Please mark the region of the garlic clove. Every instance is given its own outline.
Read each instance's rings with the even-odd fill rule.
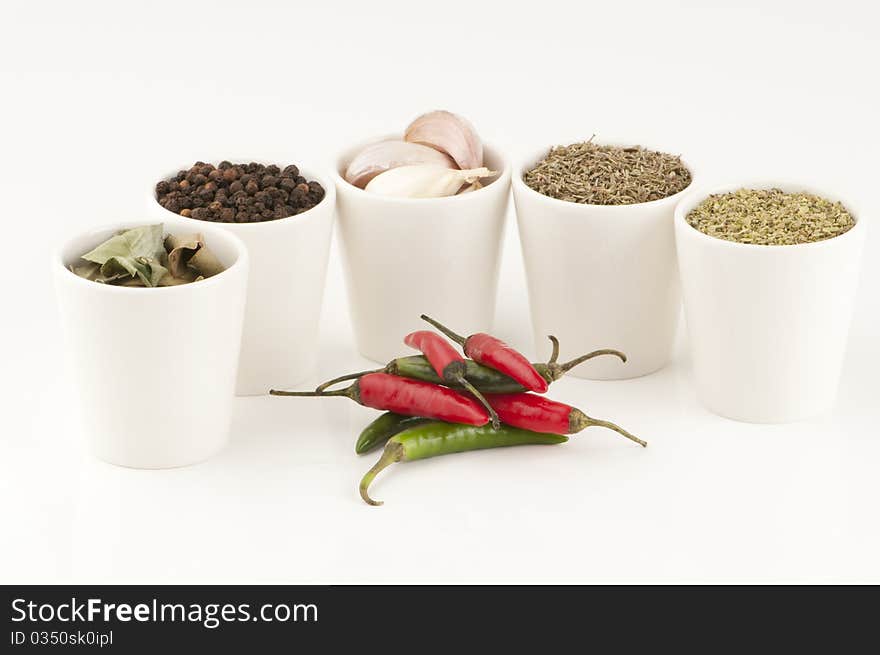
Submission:
[[[463,185],[472,184],[482,178],[497,175],[497,173],[484,167],[464,170],[451,169],[429,164],[420,164],[396,167],[374,177],[365,187],[366,191],[386,196],[413,198],[431,198],[455,195]]]
[[[363,188],[376,176],[390,169],[405,165],[426,164],[432,164],[446,168],[455,168],[455,162],[446,154],[424,145],[397,140],[388,140],[370,144],[356,154],[344,173],[344,179],[355,186]]]
[[[484,186],[479,179],[476,180],[467,186],[462,188],[458,193],[458,195],[463,195],[461,194],[469,193],[480,189]]]
[[[462,170],[483,167],[483,148],[482,143],[472,124],[462,117],[447,111],[440,110],[427,113],[418,117],[407,127],[404,139],[409,142],[422,144],[448,154]]]

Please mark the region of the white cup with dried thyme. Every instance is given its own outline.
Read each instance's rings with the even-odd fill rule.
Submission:
[[[817,187],[794,184],[757,183],[724,186],[710,190],[696,190],[686,196],[676,208],[675,227],[686,318],[698,397],[713,412],[738,421],[776,423],[805,419],[829,410],[835,400],[855,298],[866,227],[851,205],[841,203],[834,194]]]
[[[649,374],[663,367],[670,360],[680,312],[680,295],[674,245],[673,214],[675,205],[692,180],[692,172],[678,155],[637,146],[605,144],[592,139],[540,151],[520,164],[513,175],[513,191],[527,278],[536,348],[546,350],[546,335],[554,333],[571,353],[611,346],[626,353],[626,363],[609,358],[571,372],[575,375],[592,379],[623,379]]]
[[[201,462],[222,448],[228,437],[240,347],[248,269],[248,254],[240,238],[208,225],[195,232],[164,224],[139,224],[97,229],[68,240],[54,257],[53,268],[70,366],[71,394],[78,399],[83,432],[95,456],[117,465],[139,468],[169,468]]]

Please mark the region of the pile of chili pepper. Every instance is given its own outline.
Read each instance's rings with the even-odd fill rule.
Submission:
[[[644,447],[646,443],[613,423],[589,417],[578,408],[543,397],[551,383],[559,379],[573,367],[600,355],[614,355],[626,362],[623,352],[611,349],[596,350],[563,364],[558,363],[559,341],[550,335],[553,348],[549,362],[535,364],[496,337],[483,333],[462,337],[428,316],[422,315],[423,319],[462,347],[466,359],[441,335],[426,329],[407,334],[403,342],[423,354],[395,359],[382,369],[352,373],[332,379],[307,392],[271,390],[269,394],[281,396],[347,397],[362,405],[386,412],[365,427],[354,448],[359,455],[385,445],[379,461],[361,478],[360,496],[370,505],[382,505],[368,495],[369,485],[380,471],[393,463],[480,449],[529,444],[558,444],[568,440],[568,436],[591,426],[610,428]],[[348,388],[330,390],[336,383],[355,380]]]

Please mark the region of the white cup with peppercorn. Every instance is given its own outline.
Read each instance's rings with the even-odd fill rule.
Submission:
[[[221,449],[228,439],[238,364],[248,271],[248,252],[240,239],[211,225],[199,226],[204,247],[210,250],[215,272],[209,276],[171,286],[133,287],[135,279],[119,275],[115,283],[83,277],[82,268],[102,269],[82,258],[121,231],[132,228],[155,229],[157,239],[193,238],[189,227],[171,224],[146,226],[142,223],[99,228],[67,240],[54,255],[52,265],[60,310],[73,394],[78,400],[83,433],[96,457],[121,466],[152,469],[186,466],[205,460]],[[165,267],[152,269],[164,277]]]
[[[309,377],[316,366],[318,331],[335,209],[335,190],[331,180],[323,174],[296,164],[273,165],[238,159],[210,164],[200,162],[167,175],[154,187],[151,202],[154,214],[166,221],[184,224],[193,231],[206,224],[226,229],[243,240],[248,250],[251,264],[237,388],[238,395],[262,395],[273,387],[293,387]]]
[[[809,418],[830,410],[836,396],[857,289],[861,255],[867,227],[863,218],[849,205],[836,202],[837,196],[814,185],[763,182],[696,189],[683,197],[675,209],[675,229],[686,320],[698,399],[712,412],[731,419],[757,423],[783,423]]]
[[[627,354],[626,363],[610,356],[571,370],[571,375],[599,381],[641,377],[659,370],[671,360],[681,312],[680,291],[676,264],[673,222],[674,207],[685,191],[676,187],[690,185],[694,171],[677,156],[633,146],[589,141],[551,150],[547,146],[522,160],[513,173],[513,194],[527,280],[536,351],[549,354],[547,335],[554,334],[569,352],[587,352],[599,348],[615,348]],[[596,179],[595,171],[577,168],[577,179],[551,175],[545,193],[530,187],[524,177],[548,160],[554,151],[562,154],[592,147],[613,149],[606,154],[621,161],[607,165],[607,179]],[[635,194],[616,186],[616,179],[627,179],[628,152],[638,159],[639,153],[678,176],[675,185],[639,188]],[[576,168],[581,156],[588,160],[590,152],[578,152],[574,162],[564,162],[563,169]]]
[[[450,112],[436,111],[419,117],[402,133],[372,139],[344,151],[337,159],[334,176],[337,187],[340,238],[356,344],[361,355],[378,362],[386,362],[400,355],[404,334],[426,327],[419,315],[427,313],[467,334],[490,330],[494,316],[503,232],[509,195],[510,165],[500,152],[491,146],[484,146],[468,121]]]

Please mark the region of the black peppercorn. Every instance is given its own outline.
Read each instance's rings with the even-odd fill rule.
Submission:
[[[197,220],[244,223],[276,220],[299,214],[313,207],[325,197],[325,190],[318,182],[306,180],[294,164],[282,168],[276,165],[265,166],[255,162],[238,166],[224,159],[218,166],[198,161],[192,167],[156,184],[155,189],[157,201],[166,209]]]

